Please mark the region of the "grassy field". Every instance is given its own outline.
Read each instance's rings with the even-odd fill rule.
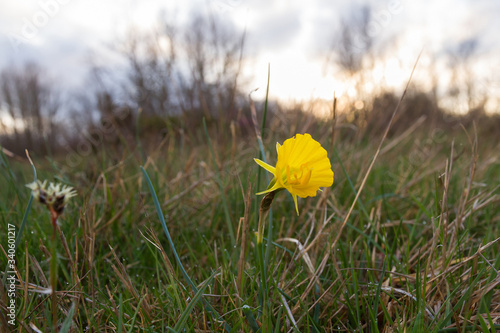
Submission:
[[[428,127],[425,122],[407,131],[387,138],[377,154],[381,137],[358,135],[347,123],[315,120],[305,117],[274,117],[265,124],[262,144],[268,163],[276,163],[275,144],[299,133],[310,133],[328,152],[335,175],[334,185],[312,198],[299,199],[300,216],[296,214],[292,197],[285,190],[276,194],[266,226],[261,258],[256,240],[260,197],[254,194],[267,188],[268,174],[252,161],[262,153],[255,133],[243,135],[240,126],[210,122],[206,133],[203,127],[188,131],[172,130],[156,142],[120,146],[120,152],[103,142],[77,166],[69,166],[65,157],[42,158],[32,154],[38,177],[74,186],[78,194],[70,200],[60,219],[56,242],[51,242],[52,228],[48,209],[35,201],[29,206],[30,190],[24,185],[33,181],[33,171],[29,162],[2,156],[0,170],[1,253],[0,324],[4,331],[27,332],[69,332],[258,332],[409,332],[488,332],[500,329],[500,217],[500,164],[498,144],[493,138],[476,135],[473,128],[452,130]],[[14,225],[19,242],[15,252],[16,265],[15,296],[9,295],[7,225]],[[56,308],[49,292],[53,252],[57,258]],[[15,299],[15,326],[9,325],[8,306]]]

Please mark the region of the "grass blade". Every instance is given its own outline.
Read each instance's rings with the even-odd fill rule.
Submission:
[[[269,93],[270,79],[270,64],[268,64],[268,75],[265,100],[264,107],[263,117],[261,131],[263,137],[265,133],[265,127],[268,108]],[[268,218],[269,222],[268,229],[268,236],[269,241],[272,241],[273,227],[273,221],[272,208],[270,208]],[[267,268],[269,265],[269,260],[271,251],[271,247],[269,242],[265,252],[264,262]],[[262,137],[259,145],[261,149],[261,153],[265,162],[265,153],[263,150]],[[269,183],[269,176],[266,171],[266,179]],[[259,168],[259,172],[262,170]]]
[[[27,218],[31,209],[31,207],[33,200],[33,195],[31,195],[26,209],[24,214],[23,219],[19,228],[18,234],[16,238],[15,245],[15,249],[17,249],[17,247],[20,241],[22,234],[22,233],[27,222]],[[37,174],[36,169],[29,155],[28,150],[26,150],[26,154],[29,161],[32,167],[33,172],[34,176],[34,182],[38,181],[37,180]]]
[[[244,314],[250,327],[251,328],[253,333],[257,333],[258,332],[260,328],[252,312],[251,313],[251,309],[248,305],[244,305],[242,308]]]
[[[69,311],[68,315],[64,321],[61,327],[60,333],[65,333],[69,332],[70,328],[71,328],[71,324],[73,317],[75,309],[75,303],[72,303],[71,307]]]
[[[132,322],[129,331],[128,329],[128,333],[132,333],[134,328],[135,321],[139,312],[141,308],[140,306],[142,302],[147,295],[143,295],[145,296],[142,296],[137,305],[136,311],[135,312],[132,318]]]
[[[192,281],[184,268],[175,248],[175,246],[172,240],[166,224],[165,219],[162,212],[160,204],[153,186],[149,177],[145,169],[142,166],[140,167],[152,196],[156,211],[161,223],[163,229],[167,237],[169,244],[174,255],[175,259],[184,278],[194,292],[197,294],[198,290]],[[231,332],[231,327],[224,321],[213,307],[208,303],[205,300],[204,303],[206,310],[216,317],[218,320],[223,322],[224,328],[227,332]]]
[[[207,142],[212,158],[216,175],[216,179],[220,189],[225,217],[231,240],[233,247],[236,243],[236,240],[234,230],[231,219],[224,189],[220,175],[217,165],[214,152],[209,134],[207,128],[205,118],[203,118],[203,126],[207,140]]]
[[[117,332],[122,332],[123,328],[123,299],[122,294],[120,294],[119,299],[119,312],[118,323]]]
[[[177,323],[174,328],[174,331],[179,332],[184,326],[186,321],[194,307],[202,298],[203,293],[206,288],[212,281],[215,276],[218,272],[219,271],[214,271],[210,277],[205,281],[201,287],[197,292],[191,301],[181,315],[178,322]]]

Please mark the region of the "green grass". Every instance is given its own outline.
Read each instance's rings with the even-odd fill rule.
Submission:
[[[490,138],[478,137],[478,145],[462,131],[443,134],[434,142],[423,127],[407,136],[389,138],[384,146],[394,143],[391,149],[381,152],[343,229],[341,227],[376,151],[380,138],[343,140],[344,131],[352,131],[338,126],[333,151],[329,151],[335,175],[334,185],[313,198],[299,199],[300,216],[296,215],[292,197],[284,191],[277,194],[272,206],[273,232],[270,241],[265,231],[267,281],[263,284],[257,256],[256,236],[260,198],[253,194],[267,186],[264,179],[258,184],[258,167],[252,160],[260,154],[256,136],[231,136],[209,124],[208,129],[212,152],[202,128],[186,138],[171,132],[157,145],[142,142],[143,153],[130,145],[120,156],[108,147],[99,147],[99,152],[74,169],[67,167],[63,158],[34,158],[39,179],[63,181],[77,189],[79,195],[71,200],[59,222],[69,249],[69,257],[61,242],[57,245],[58,261],[57,309],[60,332],[197,332],[208,331],[257,332],[262,324],[265,332],[451,332],[484,331],[492,327],[499,329],[500,297],[499,204],[500,154]],[[16,331],[30,331],[30,326],[49,333],[52,329],[50,296],[39,291],[49,287],[51,221],[46,208],[33,201],[17,251]],[[14,224],[19,232],[31,195],[23,185],[32,181],[33,173],[29,164],[2,156],[0,169],[1,269],[6,267],[7,236],[3,225]],[[269,163],[276,162],[275,144],[296,134],[283,128],[294,128],[300,133],[307,131],[327,149],[331,146],[331,123],[318,121],[311,127],[302,118],[281,123],[277,119],[267,125],[263,143]],[[9,302],[5,284],[0,287],[0,326],[9,328],[4,310]],[[151,181],[151,189],[145,177],[146,173]],[[164,227],[158,213],[165,219]],[[264,298],[268,306],[262,309]]]

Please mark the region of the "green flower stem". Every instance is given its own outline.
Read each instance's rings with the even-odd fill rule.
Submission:
[[[262,321],[264,324],[264,318],[266,317],[268,304],[268,295],[267,276],[264,261],[264,249],[263,242],[257,242],[257,258],[259,266],[260,276],[261,281],[260,286],[260,305],[262,317]]]
[[[257,237],[257,257],[259,265],[261,278],[261,298],[262,322],[265,327],[265,320],[269,319],[268,312],[268,303],[269,291],[267,283],[267,277],[266,266],[264,260],[264,245],[263,241],[264,227],[265,220],[266,220],[270,210],[276,191],[274,191],[269,193],[262,199],[259,212],[259,219]]]
[[[58,333],[57,322],[57,297],[56,293],[57,281],[57,259],[56,244],[57,222],[57,214],[51,208],[51,218],[53,227],[53,231],[51,245],[51,251],[50,274],[51,293],[52,313],[53,331]]]

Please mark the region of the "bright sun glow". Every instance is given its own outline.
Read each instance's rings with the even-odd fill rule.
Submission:
[[[24,125],[19,121],[14,120],[11,116],[6,113],[8,112],[2,111],[0,108],[0,134],[13,134],[15,129],[19,130],[17,131],[21,131],[24,129]]]
[[[267,72],[268,64],[270,64],[270,96],[274,98],[278,98],[284,102],[308,101],[317,99],[332,100],[334,92],[337,96],[346,93],[344,83],[330,76],[325,76],[320,62],[308,59],[303,54],[289,50],[284,52],[265,54],[259,57],[258,61],[255,67],[254,77],[259,89],[255,94],[255,98],[262,99],[265,97],[267,82]]]

